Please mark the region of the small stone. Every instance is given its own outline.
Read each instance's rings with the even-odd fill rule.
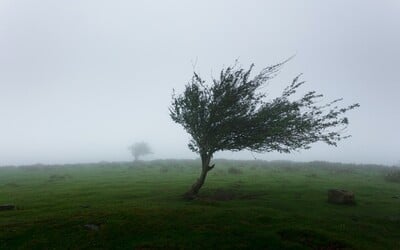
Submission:
[[[100,227],[98,226],[100,225],[92,224],[86,224],[83,226],[87,229],[95,231],[98,231]]]
[[[335,189],[331,189],[329,190],[328,191],[328,200],[330,203],[337,204],[354,204],[355,202],[355,196],[353,192],[345,190]]]
[[[15,210],[16,208],[16,206],[12,204],[3,204],[1,205],[0,206],[0,211]]]

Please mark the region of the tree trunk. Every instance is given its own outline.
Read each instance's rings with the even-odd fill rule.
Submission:
[[[198,194],[199,191],[203,185],[205,181],[207,174],[210,170],[214,168],[214,165],[210,166],[209,165],[210,161],[212,156],[210,155],[204,154],[202,155],[201,156],[202,164],[202,168],[200,176],[197,180],[191,187],[184,195],[184,198],[188,200],[190,200],[195,199]]]

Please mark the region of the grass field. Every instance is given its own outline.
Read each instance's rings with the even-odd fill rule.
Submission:
[[[11,211],[0,211],[0,249],[400,249],[400,183],[384,178],[392,170],[388,167],[336,164],[320,162],[307,163],[217,160],[215,169],[209,175],[198,199],[190,202],[182,200],[181,196],[198,177],[200,161],[184,160],[147,161],[139,164],[127,163],[106,163],[58,166],[0,167],[0,204],[13,203],[18,209]],[[335,205],[327,202],[327,190],[331,188],[339,188],[354,191],[356,198],[356,205]]]

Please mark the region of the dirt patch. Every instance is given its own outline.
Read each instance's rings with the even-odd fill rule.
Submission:
[[[230,167],[228,170],[229,175],[230,174],[239,175],[239,174],[243,174],[243,171],[240,169],[234,167]]]
[[[225,201],[236,200],[249,200],[256,199],[263,195],[263,193],[259,192],[254,192],[248,193],[242,192],[238,190],[234,187],[235,188],[220,188],[215,190],[208,194],[204,195],[200,195],[197,200],[208,201]]]
[[[85,224],[84,227],[85,229],[93,231],[99,231],[100,227],[100,225],[96,224]]]
[[[49,179],[48,179],[50,182],[63,181],[71,178],[71,176],[66,174],[64,175],[52,174],[54,175],[49,176]]]
[[[237,192],[231,189],[217,189],[211,196],[211,197],[213,200],[224,201],[232,200],[236,197],[238,196]]]
[[[286,172],[297,172],[301,170],[301,168],[297,166],[294,166],[286,165],[284,166],[279,166],[279,169]]]
[[[6,187],[18,187],[21,185],[16,184],[18,183],[12,182],[10,182],[3,185]]]
[[[233,183],[231,187],[235,189],[237,189],[241,188],[244,182],[242,181],[237,181]]]
[[[330,172],[332,173],[330,174],[341,175],[346,174],[350,174],[355,173],[355,170],[353,168],[347,167],[337,167],[335,168],[336,167],[332,168]]]
[[[163,166],[161,167],[160,168],[160,173],[167,173],[169,171],[168,167],[164,166]]]

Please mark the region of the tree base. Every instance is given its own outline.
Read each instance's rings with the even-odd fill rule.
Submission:
[[[192,193],[194,192],[189,191],[185,193],[182,195],[182,198],[187,201],[191,201],[196,199],[197,198],[197,194]]]

